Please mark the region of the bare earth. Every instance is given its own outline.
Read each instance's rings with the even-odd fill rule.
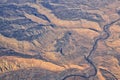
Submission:
[[[120,80],[120,0],[0,0],[0,80]]]

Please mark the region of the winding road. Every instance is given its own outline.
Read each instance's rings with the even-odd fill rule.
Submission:
[[[92,68],[93,66],[94,72],[95,73],[87,75],[73,74],[65,76],[62,80],[65,80],[69,78],[75,76],[73,77],[77,76],[87,79],[88,79],[97,75],[97,69],[94,63],[90,58],[92,55],[93,54],[94,54],[97,48],[98,43],[101,39],[103,41],[109,38],[110,34],[109,28],[115,23],[119,21],[120,19],[120,18],[118,19],[117,19],[103,26],[103,31],[102,32],[103,34],[97,37],[95,41],[94,42],[92,49],[90,51],[88,56],[84,56],[86,61],[91,65]],[[119,80],[114,76],[113,74],[114,80]]]

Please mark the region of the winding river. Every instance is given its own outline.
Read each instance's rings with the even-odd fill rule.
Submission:
[[[98,43],[101,39],[103,41],[109,38],[110,34],[109,28],[115,23],[119,21],[120,19],[120,18],[118,19],[117,19],[103,26],[103,31],[102,32],[103,34],[99,36],[98,37],[97,39],[96,37],[96,41],[95,39],[92,49],[90,51],[88,56],[84,56],[85,60],[91,65],[92,68],[93,66],[94,72],[95,73],[87,75],[73,74],[65,76],[62,80],[65,80],[69,78],[75,76],[73,77],[77,76],[87,79],[88,79],[97,75],[97,69],[94,63],[90,58],[92,55],[93,54],[94,54],[97,48]],[[115,78],[113,79],[118,80],[114,75]]]

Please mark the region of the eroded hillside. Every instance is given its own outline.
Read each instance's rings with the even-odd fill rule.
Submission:
[[[120,1],[118,0],[0,0],[0,80],[120,80],[120,5],[119,7]]]

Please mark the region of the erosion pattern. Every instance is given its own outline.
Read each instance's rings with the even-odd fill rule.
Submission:
[[[120,0],[0,0],[0,80],[120,80],[120,5]]]

